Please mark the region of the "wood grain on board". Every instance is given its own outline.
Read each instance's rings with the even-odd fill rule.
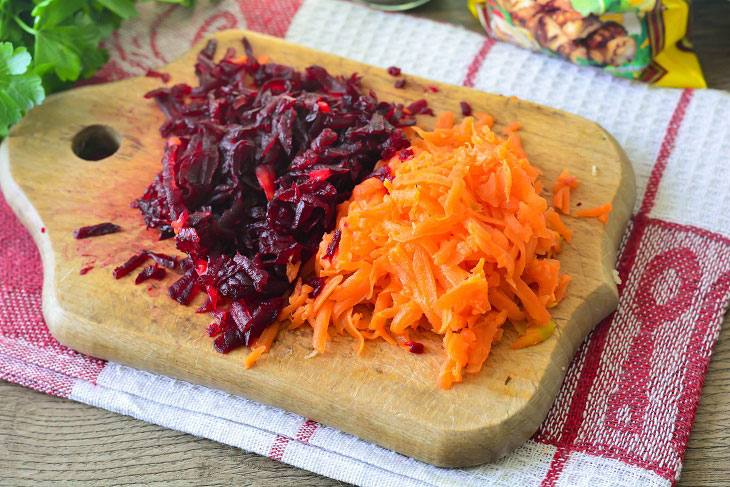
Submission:
[[[258,53],[266,53],[273,61],[300,67],[318,63],[334,73],[361,73],[365,88],[373,88],[384,100],[411,101],[425,96],[435,111],[458,110],[460,100],[468,101],[476,111],[485,111],[497,117],[496,130],[513,121],[521,122],[523,143],[532,163],[543,171],[545,187],[550,187],[564,167],[583,181],[573,197],[587,207],[613,201],[614,210],[606,226],[594,220],[567,218],[568,225],[574,229],[574,242],[560,256],[562,269],[573,277],[567,298],[552,312],[559,329],[552,338],[537,346],[515,351],[508,349],[517,334],[510,330],[494,349],[484,369],[447,392],[436,388],[436,375],[443,356],[439,337],[423,335],[427,351],[419,356],[380,342],[370,343],[362,357],[354,356],[354,343],[347,337],[336,337],[325,355],[305,360],[311,349],[311,332],[301,329],[281,334],[270,352],[248,371],[242,367],[245,348],[223,355],[216,353],[204,331],[211,317],[194,314],[198,301],[185,308],[166,297],[166,288],[176,278],[173,274],[160,284],[135,286],[131,276],[115,282],[110,271],[140,249],[174,253],[173,241],[158,241],[156,232],[144,229],[140,215],[128,206],[159,172],[163,143],[156,130],[162,121],[162,113],[141,95],[160,84],[158,79],[142,78],[83,88],[53,96],[26,116],[1,146],[0,180],[7,199],[38,244],[44,264],[43,312],[53,336],[78,351],[134,367],[209,386],[288,410],[421,460],[441,466],[473,465],[498,458],[519,445],[534,432],[552,403],[574,351],[592,327],[615,307],[618,298],[612,276],[616,250],[635,199],[633,174],[624,153],[610,135],[593,122],[554,109],[469,89],[409,77],[406,91],[393,88],[394,79],[383,70],[257,34],[246,33]],[[113,156],[94,162],[79,159],[71,149],[72,141],[83,128],[100,124],[119,134],[121,146]],[[74,228],[109,220],[123,226],[121,233],[83,240],[72,239]],[[173,82],[193,82],[193,64],[199,46],[160,71],[171,73]],[[220,55],[229,45],[241,50],[242,30],[217,33]],[[424,86],[435,85],[439,92],[424,96]],[[418,121],[427,128],[434,120],[426,116]],[[78,271],[89,266],[95,267],[83,277]]]

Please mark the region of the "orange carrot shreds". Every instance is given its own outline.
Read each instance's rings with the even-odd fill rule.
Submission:
[[[572,189],[576,189],[578,185],[578,180],[576,176],[571,175],[567,169],[563,169],[557,180],[554,190],[556,192],[558,187],[565,186],[569,187]]]
[[[562,275],[559,279],[558,285],[555,290],[555,299],[553,303],[548,304],[548,307],[552,307],[554,306],[565,297],[566,291],[568,285],[572,279],[569,275]]]
[[[549,309],[563,298],[570,278],[560,274],[560,262],[551,257],[560,252],[561,241],[571,239],[571,232],[541,194],[540,171],[528,162],[514,124],[505,138],[497,135],[490,128],[494,121],[490,116],[467,117],[455,125],[453,114],[441,114],[432,132],[414,126],[411,138],[413,157],[402,160],[397,156],[387,161],[393,180],[369,178],[355,188],[349,201],[339,205],[336,229],[322,239],[313,267],[317,277],[325,282],[316,296],[309,296],[313,288],[298,281],[281,316],[291,321],[290,328],[307,324],[313,328],[313,350],[323,353],[331,336],[347,333],[356,339],[356,352],[361,353],[367,340],[382,339],[395,346],[417,353],[424,351],[408,338],[416,331],[441,335],[445,356],[436,384],[446,389],[463,380],[465,374],[479,373],[507,320],[528,331],[518,344],[534,344],[546,339],[552,322]],[[336,253],[327,253],[336,232],[339,240]]]
[[[605,224],[608,220],[608,214],[612,211],[612,207],[611,203],[606,203],[593,208],[588,208],[577,210],[573,216],[580,217],[594,217]]]
[[[578,179],[569,173],[567,169],[564,169],[558,178],[556,183],[553,188],[554,197],[553,198],[553,206],[564,214],[570,214],[570,191],[578,187]]]
[[[250,368],[260,358],[263,353],[268,352],[279,331],[279,324],[275,323],[268,327],[267,327],[251,346],[251,350],[243,362],[246,369]]]
[[[517,339],[511,346],[512,349],[519,349],[540,343],[550,337],[554,332],[557,324],[553,321],[550,321],[546,326],[535,326],[527,328],[525,334]]]
[[[474,115],[475,118],[480,125],[485,125],[491,128],[494,124],[495,120],[492,116],[486,113],[482,112],[475,112]]]
[[[562,221],[557,213],[550,207],[545,214],[548,224],[557,232],[569,243],[572,241],[572,230],[568,229]]]
[[[289,261],[286,265],[286,274],[287,278],[290,283],[294,281],[298,275],[299,269],[301,265],[301,260],[293,264]]]
[[[435,127],[438,129],[448,129],[452,128],[454,120],[454,116],[453,112],[446,111],[439,115],[436,122]]]

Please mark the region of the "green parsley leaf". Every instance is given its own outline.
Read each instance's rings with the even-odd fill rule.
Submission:
[[[135,17],[137,15],[137,11],[133,0],[97,0],[97,2],[110,10],[123,19],[127,19]]]
[[[0,46],[0,77],[5,77],[11,75],[17,75],[25,73],[31,61],[31,56],[24,47],[20,47],[14,50],[11,43],[4,42]]]
[[[37,74],[27,71],[32,59],[25,47],[19,47],[14,49],[12,44],[8,42],[1,42],[0,47],[0,136],[6,136],[10,125],[16,124],[28,110],[42,101],[44,97],[44,92],[40,78]]]
[[[77,33],[77,29],[70,27],[55,27],[40,31],[36,34],[35,52],[35,62],[38,67],[51,67],[62,81],[72,81],[78,79],[81,72],[81,61],[76,43],[73,39],[73,34]],[[47,69],[42,69],[40,73],[44,73]]]
[[[181,5],[187,7],[191,7],[195,4],[195,0],[138,0],[141,2],[156,1],[160,3],[172,3]]]
[[[84,0],[44,0],[36,5],[31,14],[34,18],[34,29],[52,28],[67,19],[71,17],[88,2]]]
[[[42,100],[46,94],[68,88],[80,78],[92,76],[108,59],[108,53],[99,47],[100,42],[120,26],[121,22],[138,14],[135,0],[0,0],[0,137],[7,135],[9,126],[17,122],[24,113]],[[191,6],[195,0],[155,0],[163,2]]]

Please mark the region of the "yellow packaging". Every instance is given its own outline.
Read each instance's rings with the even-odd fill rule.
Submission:
[[[469,7],[490,36],[541,52],[560,56],[580,65],[596,66],[615,75],[667,87],[690,88],[705,88],[706,84],[697,58],[687,37],[689,17],[689,0],[469,0]]]

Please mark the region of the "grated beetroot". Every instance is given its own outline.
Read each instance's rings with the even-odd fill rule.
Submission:
[[[317,297],[324,287],[325,283],[322,278],[315,277],[303,282],[312,287],[312,291],[309,293],[309,297],[313,299]]]
[[[218,302],[220,298],[216,288],[212,286],[208,286],[207,291],[207,297],[205,303],[195,312],[197,313],[212,312],[216,310]]]
[[[409,352],[416,354],[422,354],[424,351],[424,346],[421,342],[406,341],[404,344],[409,347]]]
[[[214,316],[216,316],[216,321],[212,323],[206,328],[206,332],[210,337],[214,337],[222,333],[223,329],[221,323],[225,322],[225,316],[227,313],[226,311],[216,315],[216,312],[213,312]]]
[[[160,267],[156,262],[155,264],[145,267],[138,275],[135,280],[135,286],[149,279],[161,280],[165,277],[166,273],[165,269]]]
[[[384,182],[386,179],[392,182],[394,178],[394,176],[389,166],[384,165],[370,174],[368,177],[374,177]]]
[[[114,279],[119,279],[125,276],[134,270],[142,264],[147,258],[147,254],[143,252],[139,254],[134,255],[128,259],[125,263],[118,267],[114,269],[113,273]]]
[[[77,239],[82,239],[91,237],[104,235],[117,232],[122,228],[117,225],[113,224],[109,222],[104,222],[106,223],[102,223],[90,226],[85,226],[75,230],[73,236]],[[44,233],[45,229],[44,227],[43,231]]]
[[[155,261],[159,265],[166,268],[173,269],[177,267],[177,257],[168,255],[167,254],[157,253],[147,250],[143,252]]]
[[[414,152],[411,148],[407,148],[400,151],[399,150],[398,156],[401,161],[406,161],[412,159],[414,156]]]
[[[392,66],[386,69],[389,75],[396,77],[400,75],[401,73],[401,69],[395,66]]]
[[[406,83],[406,79],[404,78],[398,80],[394,83],[394,87],[397,89],[402,89],[405,87]]]
[[[434,116],[434,112],[427,106],[427,101],[424,99],[420,99],[410,104],[406,109],[408,113],[414,116],[420,114],[424,114]]]
[[[79,273],[80,275],[84,275],[86,274],[94,268],[94,266],[89,266],[81,269]]]
[[[338,249],[341,238],[341,233],[340,229],[336,229],[334,233],[332,239],[327,248],[324,257],[331,261],[332,258]]]
[[[415,114],[432,114],[423,99],[405,109],[403,105],[379,101],[373,91],[365,92],[356,73],[348,77],[330,75],[323,67],[311,66],[302,71],[274,63],[260,63],[247,40],[243,40],[245,59],[229,49],[218,63],[213,63],[216,41],[210,41],[198,56],[195,70],[200,84],[196,88],[183,84],[152,90],[144,96],[155,100],[167,119],[159,130],[166,141],[161,170],[142,196],[131,204],[142,212],[146,225],[159,230],[161,239],[175,237],[177,248],[190,256],[178,263],[183,274],[167,291],[170,297],[187,306],[200,290],[209,295],[198,312],[211,312],[217,320],[208,329],[217,351],[225,353],[241,345],[247,345],[277,318],[285,294],[293,287],[286,275],[287,264],[308,261],[316,252],[323,234],[334,229],[337,205],[349,198],[353,187],[368,175],[382,177],[372,170],[378,160],[387,159],[410,145],[401,128],[415,124]],[[322,289],[323,280],[311,280],[314,296]],[[165,265],[148,252],[158,264]],[[332,255],[338,244],[333,241]]]
[[[161,79],[163,83],[167,83],[171,80],[171,75],[168,73],[164,73],[149,69],[148,69],[146,73],[145,74],[146,77],[157,78]]]
[[[192,259],[189,257],[178,262],[178,265],[183,274],[179,279],[168,288],[168,295],[173,299],[184,305],[188,305],[201,289],[197,283],[199,275]]]
[[[461,111],[463,116],[471,116],[472,114],[472,109],[471,105],[467,102],[465,101],[461,101],[460,104]]]

